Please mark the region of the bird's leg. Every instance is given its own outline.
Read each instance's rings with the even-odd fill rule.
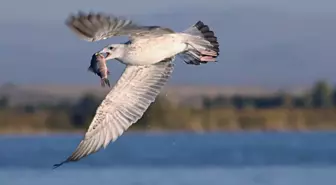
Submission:
[[[200,59],[201,61],[212,62],[216,62],[216,58],[209,56],[201,56]]]
[[[218,56],[217,52],[209,50],[200,50],[202,51],[198,51],[201,53],[200,60],[206,62],[216,62],[216,56]]]
[[[210,50],[206,51],[208,50],[202,50],[199,52],[203,55],[212,56],[217,56],[218,55],[217,52],[213,51],[208,51]]]

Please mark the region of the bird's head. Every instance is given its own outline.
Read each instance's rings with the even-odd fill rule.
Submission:
[[[118,44],[111,44],[105,47],[100,51],[97,53],[102,54],[104,55],[105,53],[105,59],[108,60],[119,58],[120,58],[123,52],[124,45]]]

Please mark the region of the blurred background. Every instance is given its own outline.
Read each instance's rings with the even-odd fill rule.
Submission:
[[[172,184],[177,185],[297,185],[334,184],[336,169],[336,90],[335,86],[336,32],[336,2],[329,0],[272,0],[181,0],[159,1],[150,0],[134,1],[88,0],[56,1],[34,0],[1,0],[0,13],[0,85],[0,185],[71,185],[75,184],[162,185]],[[196,66],[187,65],[177,58],[173,76],[157,100],[148,110],[140,121],[106,149],[75,163],[70,163],[52,171],[52,165],[63,160],[72,153],[91,121],[97,107],[110,89],[100,87],[99,78],[87,71],[92,54],[108,44],[123,42],[128,38],[114,38],[94,43],[81,41],[63,24],[68,15],[79,10],[110,13],[130,18],[141,24],[166,26],[180,32],[200,20],[208,24],[218,37],[221,51],[218,63]],[[111,60],[108,64],[111,73],[110,80],[114,83],[123,71],[124,65]]]

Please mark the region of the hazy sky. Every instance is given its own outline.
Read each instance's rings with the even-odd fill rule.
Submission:
[[[84,42],[80,40],[64,26],[64,21],[69,14],[78,10],[89,11],[99,11],[121,15],[130,16],[145,24],[157,24],[171,27],[178,31],[187,27],[201,19],[214,30],[220,41],[221,54],[218,63],[194,67],[178,62],[171,82],[185,84],[258,85],[267,85],[308,84],[320,78],[330,79],[336,83],[335,69],[336,65],[336,0],[196,0],[171,0],[167,1],[149,0],[54,0],[1,0],[0,13],[0,54],[2,58],[0,62],[0,84],[5,82],[24,83],[48,83],[95,84],[99,82],[98,77],[86,71],[92,53],[109,43],[121,42],[118,38],[95,43]],[[112,81],[116,80],[123,69],[123,65],[113,62],[109,64]]]
[[[201,0],[56,0],[31,0],[27,1],[19,0],[1,0],[0,13],[0,20],[5,21],[10,21],[14,20],[18,21],[29,20],[60,20],[65,18],[69,12],[73,12],[77,10],[83,10],[87,11],[91,10],[104,11],[119,14],[146,14],[166,12],[173,12],[177,10],[190,9],[193,7],[203,7],[206,12],[217,11],[221,11],[232,7],[241,6],[248,6],[263,7],[295,12],[328,13],[336,13],[336,0],[205,0],[207,1]]]

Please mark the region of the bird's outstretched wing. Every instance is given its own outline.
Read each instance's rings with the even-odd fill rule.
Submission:
[[[125,68],[125,70],[111,91],[107,95],[98,108],[94,117],[84,137],[70,157],[61,163],[53,165],[55,168],[67,162],[76,161],[80,160],[80,159],[96,152],[102,148],[106,148],[109,143],[114,141],[135,122],[142,117],[144,113],[160,92],[161,88],[165,85],[171,75],[174,66],[172,62],[176,57],[172,57],[154,65],[142,66],[138,66],[130,65]]]
[[[93,42],[109,38],[115,36],[129,36],[132,41],[133,37],[144,35],[149,33],[153,34],[158,33],[173,33],[172,29],[155,26],[142,26],[135,24],[132,20],[119,17],[112,15],[108,15],[101,13],[86,13],[80,12],[75,15],[70,15],[66,21],[66,24],[71,30],[77,34],[80,39],[88,41]]]

